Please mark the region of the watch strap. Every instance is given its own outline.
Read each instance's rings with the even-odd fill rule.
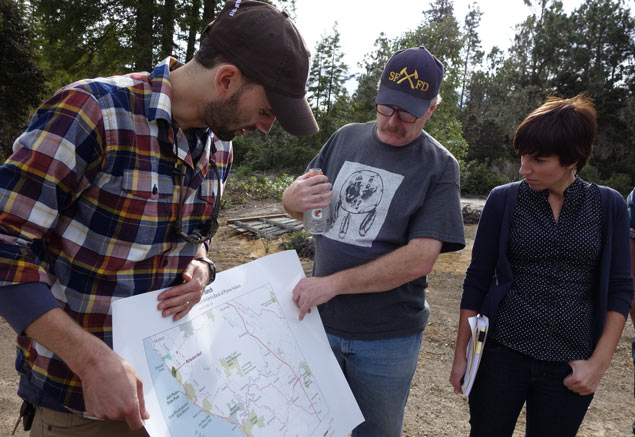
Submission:
[[[206,257],[199,257],[194,260],[199,261],[204,263],[208,265],[209,271],[209,280],[207,284],[208,285],[212,283],[215,279],[216,273],[216,269],[215,265],[212,260]]]

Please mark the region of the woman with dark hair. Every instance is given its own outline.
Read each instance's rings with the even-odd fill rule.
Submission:
[[[523,181],[497,187],[490,193],[480,219],[472,253],[472,259],[465,278],[454,360],[450,381],[457,393],[461,393],[461,381],[466,369],[466,349],[470,336],[468,318],[480,313],[489,317],[490,327],[478,373],[469,397],[471,436],[512,436],[521,407],[526,403],[526,437],[575,436],[600,380],[607,369],[625,324],[634,291],[630,271],[629,224],[625,201],[615,190],[584,181],[577,176],[590,158],[597,128],[596,113],[591,100],[582,95],[567,99],[550,97],[518,126],[513,142],[515,150],[521,157],[520,173]]]

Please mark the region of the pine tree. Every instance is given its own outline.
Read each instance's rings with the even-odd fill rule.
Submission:
[[[12,143],[26,126],[31,112],[40,102],[46,89],[43,73],[37,65],[36,53],[32,44],[32,32],[26,25],[25,15],[16,2],[12,0],[0,0],[0,54],[3,64],[0,70],[0,157],[2,161],[10,154]]]
[[[482,61],[483,55],[480,38],[478,34],[478,28],[480,24],[480,19],[483,14],[475,2],[468,8],[468,13],[465,18],[464,27],[464,66],[461,91],[461,95],[459,101],[460,106],[462,109],[464,102],[467,82],[469,82],[471,74],[470,67],[479,66]]]
[[[308,85],[309,100],[321,129],[319,137],[325,141],[339,126],[340,119],[334,110],[336,103],[342,104],[341,98],[346,95],[345,83],[349,78],[348,67],[342,60],[343,55],[341,51],[340,38],[336,22],[332,29],[332,33],[323,37],[318,43],[314,51]]]

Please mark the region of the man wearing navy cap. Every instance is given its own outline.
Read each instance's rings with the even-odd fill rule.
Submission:
[[[405,406],[429,312],[425,297],[427,278],[439,253],[460,250],[465,246],[460,204],[459,167],[455,157],[422,129],[440,102],[439,90],[443,76],[443,64],[423,46],[395,52],[384,69],[376,98],[377,122],[347,125],[335,132],[308,166],[322,168],[324,176],[300,176],[284,191],[283,204],[288,212],[299,219],[304,211],[331,206],[331,227],[325,234],[317,235],[313,277],[302,279],[295,287],[293,295],[301,320],[312,306],[318,306],[333,351],[345,374],[366,421],[353,430],[353,436],[400,436]]]

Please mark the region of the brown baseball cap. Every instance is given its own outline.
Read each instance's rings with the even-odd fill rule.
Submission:
[[[292,135],[305,136],[315,134],[319,129],[306,97],[306,90],[310,64],[310,54],[301,35],[287,14],[266,3],[253,0],[229,0],[215,20],[208,24],[204,32],[204,37],[210,40],[213,47],[225,57],[227,61],[235,65],[250,79],[263,86],[274,113],[282,127]]]

